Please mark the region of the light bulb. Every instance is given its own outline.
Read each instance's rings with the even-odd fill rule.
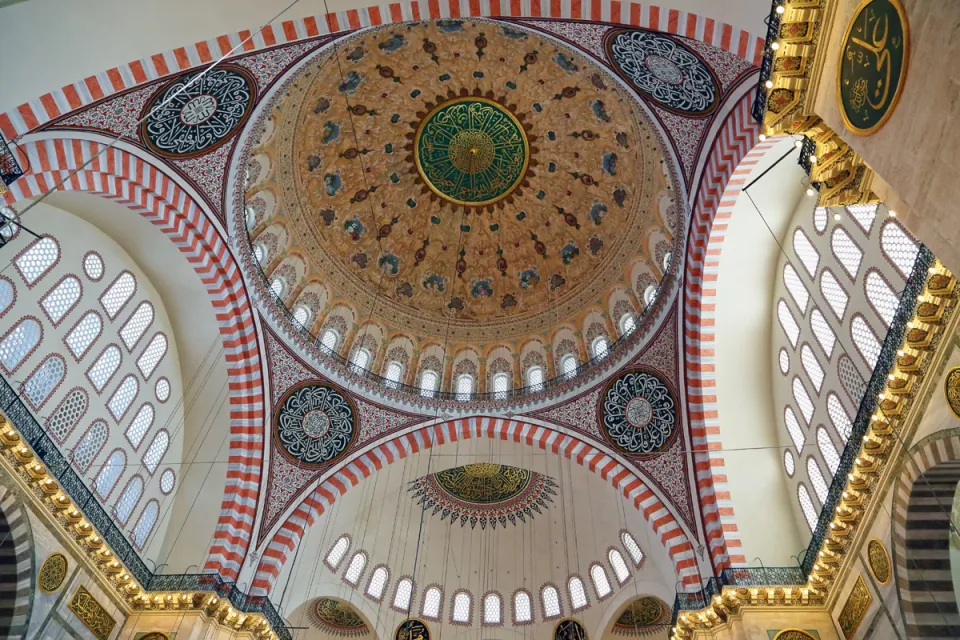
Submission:
[[[809,158],[811,164],[818,162],[817,161],[817,157],[814,155],[809,156]]]
[[[889,212],[888,211],[890,217],[896,217],[896,211],[891,209]]]
[[[795,147],[799,149],[803,146],[802,140],[796,140],[795,143]]]
[[[773,41],[775,42],[771,43],[771,48],[773,51],[777,51],[780,47],[780,46],[779,42]]]
[[[839,221],[841,218],[841,214],[838,212],[833,214],[833,218],[835,221]]]
[[[773,82],[771,80],[767,80],[765,83],[765,87],[770,90],[773,86]]]
[[[761,142],[766,140],[767,138],[767,136],[766,135],[761,133],[759,136],[759,139]]]
[[[780,15],[783,15],[785,12],[785,7],[783,6],[777,6],[776,9],[776,13]]]
[[[811,187],[808,187],[806,190],[806,195],[808,196],[812,196],[815,194],[815,190]]]

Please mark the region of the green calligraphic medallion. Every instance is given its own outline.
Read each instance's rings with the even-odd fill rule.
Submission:
[[[899,0],[863,0],[856,9],[843,39],[838,74],[838,97],[841,114],[846,126],[857,135],[870,135],[883,126],[897,105],[904,84],[908,61],[909,35],[907,19]]]
[[[481,206],[490,205],[510,195],[523,181],[529,162],[529,145],[524,129],[517,117],[507,108],[493,100],[479,97],[460,97],[439,104],[423,118],[417,130],[414,144],[415,160],[417,171],[432,191],[442,198],[455,204],[469,206]]]

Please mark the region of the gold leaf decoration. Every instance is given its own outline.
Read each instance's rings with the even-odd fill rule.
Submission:
[[[350,603],[336,598],[322,597],[317,600],[311,613],[315,626],[328,633],[337,636],[359,636],[368,634],[368,627]]]
[[[620,615],[614,624],[613,633],[620,635],[640,636],[656,633],[663,630],[670,622],[671,609],[658,598],[651,596],[634,599]]]
[[[952,367],[945,378],[944,389],[946,400],[951,410],[956,417],[960,418],[960,367]]]
[[[70,609],[93,634],[99,640],[108,640],[115,626],[116,622],[96,599],[84,586],[80,585],[68,605]]]
[[[853,637],[873,599],[866,585],[862,575],[858,575],[856,582],[838,617],[838,623],[845,639],[849,640]]]
[[[817,640],[816,637],[800,629],[785,629],[776,634],[773,640]]]
[[[68,564],[66,556],[61,553],[54,553],[47,557],[42,564],[38,574],[38,585],[43,592],[48,593],[52,593],[58,590],[63,584],[67,576]]]
[[[880,540],[874,538],[869,541],[867,548],[867,554],[870,568],[873,575],[881,584],[887,584],[891,577],[891,567],[889,554]]]

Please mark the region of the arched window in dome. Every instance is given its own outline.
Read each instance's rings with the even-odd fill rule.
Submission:
[[[286,293],[287,287],[285,280],[281,276],[276,276],[271,281],[270,288],[275,297],[282,301]]]
[[[817,232],[822,234],[826,228],[828,221],[828,213],[826,207],[816,207],[813,218],[814,227]]]
[[[603,566],[598,563],[594,563],[590,569],[590,576],[598,601],[604,599],[612,593],[612,589],[606,572]]]
[[[106,347],[86,372],[86,376],[98,393],[102,393],[107,384],[116,372],[120,365],[121,359],[121,353],[119,347],[111,344]]]
[[[54,326],[58,326],[63,319],[76,305],[79,301],[82,293],[82,287],[79,279],[73,276],[65,276],[48,292],[40,300],[40,304]]]
[[[672,252],[668,251],[664,254],[662,263],[663,271],[666,274],[669,270],[671,262],[672,256]]]
[[[137,287],[136,279],[128,270],[120,273],[114,281],[101,295],[99,299],[108,317],[111,321],[115,319],[126,304],[136,291]]]
[[[421,396],[426,397],[432,397],[434,396],[438,386],[439,376],[434,370],[425,370],[421,375],[420,384],[421,392]]]
[[[461,590],[455,593],[453,597],[453,603],[451,615],[451,620],[454,624],[469,625],[472,617],[472,598],[469,592]]]
[[[920,249],[915,241],[909,236],[897,221],[888,219],[881,227],[881,248],[886,257],[890,260],[905,279],[909,278]]]
[[[126,413],[136,396],[139,390],[139,383],[134,375],[128,374],[121,382],[107,403],[108,408],[115,420],[120,421]]]
[[[488,626],[501,626],[503,621],[502,610],[502,600],[498,593],[487,593],[483,599],[483,625]]]
[[[779,322],[785,334],[793,347],[796,347],[800,332],[799,327],[792,313],[783,299],[780,299],[777,306],[777,313]]]
[[[19,323],[9,330],[0,343],[0,364],[8,374],[14,373],[26,358],[30,355],[40,342],[42,335],[42,330],[38,321],[32,317],[25,317]]]
[[[784,411],[784,420],[785,426],[798,453],[801,453],[805,442],[805,436],[795,415],[791,407],[786,407]]]
[[[812,419],[814,411],[814,406],[803,384],[798,377],[794,377],[792,384],[792,388],[793,396],[804,418],[805,422],[809,425]]]
[[[457,400],[464,401],[469,400],[473,392],[473,377],[469,374],[460,374],[456,380],[456,394]]]
[[[89,349],[102,332],[102,321],[98,313],[93,311],[89,311],[81,317],[80,321],[72,328],[65,338],[65,343],[76,361],[80,361],[86,354]]]
[[[390,361],[387,366],[385,378],[388,386],[394,388],[398,387],[402,377],[404,368],[402,364],[397,361]]]
[[[621,316],[618,322],[618,326],[621,337],[630,334],[635,328],[635,319],[632,313],[628,312]]]
[[[492,390],[494,394],[494,398],[498,400],[506,399],[510,384],[510,376],[506,373],[501,372],[496,374],[492,377],[491,384]]]
[[[378,566],[371,575],[366,590],[366,595],[379,603],[382,599],[389,579],[389,573],[387,568],[383,566]]]
[[[253,254],[257,262],[262,266],[268,256],[268,251],[263,243],[258,242],[253,245]]]
[[[811,532],[816,530],[818,519],[818,513],[806,488],[802,483],[798,487],[798,501]]]
[[[513,625],[522,625],[532,623],[533,619],[532,600],[530,593],[524,589],[520,589],[513,595]]]
[[[155,472],[162,459],[165,454],[169,444],[169,435],[166,430],[162,430],[157,433],[143,457],[142,462],[151,475]]]
[[[791,264],[787,263],[784,267],[783,274],[783,282],[794,301],[800,310],[802,316],[805,314],[809,300],[809,292],[797,273]]]
[[[598,336],[591,342],[591,350],[594,358],[601,359],[605,357],[608,353],[608,344],[606,336]]]
[[[146,301],[139,304],[136,309],[120,330],[120,336],[128,352],[132,351],[141,338],[152,323],[155,315],[153,305]]]
[[[302,327],[306,327],[311,317],[311,313],[309,309],[302,305],[296,305],[294,309],[293,316],[294,320]]]
[[[80,388],[75,388],[64,397],[45,424],[46,429],[56,442],[63,444],[69,436],[87,410],[89,402],[89,397],[86,391]]]
[[[527,369],[526,378],[526,384],[531,390],[538,391],[543,389],[544,377],[544,372],[542,367],[538,365],[534,365]]]
[[[408,613],[413,596],[413,582],[410,578],[404,577],[399,580],[395,589],[392,607],[396,610],[402,613]]]
[[[876,335],[861,315],[857,314],[853,318],[850,325],[850,333],[854,343],[862,357],[871,370],[875,368],[881,349],[881,344]]]
[[[808,344],[804,343],[801,347],[801,361],[804,369],[814,386],[815,390],[819,394],[821,390],[825,375],[822,367],[816,357],[813,351]]]
[[[361,347],[354,350],[351,361],[355,368],[360,369],[365,369],[368,367],[370,359],[370,351]]]
[[[443,598],[443,593],[441,588],[437,586],[429,586],[424,593],[421,609],[421,615],[425,618],[432,620],[439,620],[441,616],[441,610]]]
[[[827,409],[830,420],[844,444],[848,441],[852,430],[852,424],[851,419],[844,408],[838,396],[831,391],[827,397]]]
[[[608,559],[614,571],[617,581],[620,585],[624,584],[630,577],[630,573],[622,555],[615,549],[610,549],[608,552]]]
[[[568,594],[571,604],[572,610],[575,612],[584,609],[589,605],[587,597],[585,587],[582,580],[576,576],[571,576],[568,581]]]
[[[575,356],[571,354],[567,354],[560,359],[560,368],[563,375],[567,378],[571,378],[576,374],[577,366],[577,361]]]
[[[892,322],[899,304],[900,297],[889,285],[876,269],[872,269],[867,272],[864,284],[867,298],[871,305],[883,322],[884,326],[888,328]]]
[[[354,554],[344,573],[343,578],[345,582],[352,586],[357,586],[367,562],[367,555],[361,551]]]
[[[0,277],[0,316],[4,315],[9,310],[15,299],[15,290],[13,284],[8,279]]]
[[[781,373],[785,375],[788,373],[790,366],[790,359],[786,349],[781,347],[779,351],[778,358],[778,362]]]
[[[794,250],[811,279],[815,276],[819,262],[820,256],[816,249],[803,230],[798,228],[794,231],[793,242]]]
[[[56,264],[60,256],[60,251],[56,241],[49,237],[44,237],[35,241],[24,250],[15,260],[15,266],[20,273],[27,285],[32,286]]]
[[[635,566],[640,567],[645,557],[643,552],[638,544],[631,534],[625,531],[620,534],[621,541],[624,547],[630,556]]]
[[[125,432],[127,438],[134,450],[137,450],[142,442],[144,437],[154,422],[155,412],[152,404],[146,403],[141,406]]]
[[[165,355],[167,350],[168,344],[166,336],[162,333],[157,333],[153,337],[137,361],[137,366],[145,380],[149,380],[158,365]]]
[[[842,227],[836,227],[831,234],[831,248],[836,258],[840,263],[851,279],[855,281],[858,274],[863,255],[862,251],[855,243]]]
[[[811,328],[817,341],[823,350],[829,361],[832,356],[833,351],[836,341],[836,337],[834,333],[826,319],[818,308],[814,308],[811,312],[810,321]]]
[[[248,202],[245,206],[244,213],[245,211],[245,222],[248,229],[252,229],[256,223],[256,209],[252,203]]]
[[[823,476],[819,466],[813,457],[808,457],[807,462],[807,466],[808,476],[813,487],[817,495],[821,505],[825,504],[829,488]]]
[[[66,371],[66,364],[62,357],[54,354],[46,358],[26,381],[23,387],[23,395],[34,409],[39,409],[47,400],[64,378]]]
[[[559,593],[556,587],[548,584],[541,589],[541,602],[543,613],[543,617],[545,621],[557,618],[562,615],[562,610],[560,602]]]
[[[857,205],[847,205],[845,208],[852,218],[865,234],[869,235],[877,214],[877,204],[861,204]]]
[[[785,449],[783,458],[784,466],[786,472],[789,477],[793,477],[795,470],[795,463],[793,455],[788,449]]]
[[[150,500],[138,519],[133,532],[132,539],[136,547],[142,550],[156,522],[159,512],[159,503],[155,500]]]
[[[176,476],[173,470],[168,468],[162,474],[160,480],[160,486],[161,492],[165,495],[169,495],[174,488]]]
[[[143,479],[138,475],[131,478],[114,507],[114,513],[118,521],[122,524],[126,524],[130,517],[134,509],[142,496],[144,486]]]
[[[643,298],[644,302],[647,307],[651,306],[654,302],[656,298],[657,291],[657,287],[651,284],[647,286],[643,294]]]
[[[325,558],[325,563],[331,571],[337,571],[342,561],[350,547],[350,537],[345,535],[337,539]]]
[[[83,257],[83,269],[86,276],[92,281],[98,281],[103,277],[105,269],[104,263],[102,258],[98,253],[90,251]]]
[[[834,313],[838,320],[842,322],[849,299],[849,296],[837,280],[832,271],[825,269],[821,275],[820,280],[820,285],[821,293],[827,301],[828,305]]]
[[[832,476],[836,474],[839,467],[840,460],[840,456],[826,429],[822,425],[817,430],[817,440],[818,446]]]
[[[327,351],[336,353],[339,343],[340,337],[337,331],[331,328],[326,328],[321,337],[320,343]]]
[[[100,498],[105,500],[111,493],[126,465],[126,457],[122,450],[114,450],[110,455],[99,471],[93,483],[94,489],[97,494]]]
[[[86,472],[103,447],[107,439],[108,433],[107,423],[101,420],[97,420],[90,426],[73,449],[72,456],[74,465],[82,472]]]

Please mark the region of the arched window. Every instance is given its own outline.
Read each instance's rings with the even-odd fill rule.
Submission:
[[[527,386],[536,391],[542,390],[544,381],[544,372],[542,367],[538,365],[534,365],[527,370],[526,379]]]
[[[12,374],[29,354],[36,348],[42,336],[42,330],[38,321],[31,317],[26,317],[13,327],[0,342],[0,364],[8,374]]]
[[[802,483],[798,487],[798,500],[805,518],[809,527],[812,532],[816,530],[818,519],[818,514],[806,488]]]
[[[57,326],[79,301],[82,291],[81,283],[75,276],[65,276],[47,293],[41,298],[40,303],[53,325]]]
[[[356,552],[352,558],[343,576],[344,581],[353,586],[357,585],[363,572],[368,558],[364,552]]]
[[[668,251],[664,254],[662,265],[663,269],[663,273],[668,273],[670,265],[672,256],[672,252]]]
[[[502,624],[502,601],[500,596],[495,593],[487,593],[483,599],[483,625],[489,625],[498,626]]]
[[[248,229],[252,229],[256,223],[256,210],[253,204],[248,202],[245,206],[244,210],[245,214],[245,222]]]
[[[606,336],[598,336],[591,342],[591,350],[594,358],[600,359],[606,356],[608,352],[608,344]]]
[[[124,270],[101,295],[99,299],[109,319],[114,320],[127,302],[132,297],[135,292],[137,287],[135,277],[129,272]]]
[[[149,302],[142,302],[137,307],[133,313],[120,330],[120,335],[122,340],[128,351],[132,351],[154,319],[154,306]]]
[[[87,391],[77,388],[72,390],[63,398],[46,423],[46,428],[55,441],[62,444],[69,436],[87,410],[89,401]]]
[[[615,549],[610,549],[608,552],[608,559],[614,571],[618,583],[622,585],[629,579],[630,575],[629,570],[620,552]]]
[[[389,573],[386,567],[380,566],[375,569],[371,576],[366,589],[366,595],[378,602],[382,600],[389,577]]]
[[[843,228],[837,226],[832,233],[831,238],[831,247],[834,254],[852,280],[856,280],[859,270],[863,255],[862,251],[853,241]]]
[[[74,465],[82,472],[86,472],[95,458],[103,447],[106,441],[108,434],[108,429],[106,423],[99,419],[90,426],[73,449],[72,456]]]
[[[878,271],[872,269],[867,272],[865,280],[865,289],[867,298],[871,305],[883,322],[885,327],[889,327],[892,322],[899,304],[899,297],[892,289]]]
[[[406,614],[409,610],[413,595],[413,581],[409,578],[402,578],[397,584],[394,595],[392,607],[396,610]]]
[[[370,361],[370,352],[364,348],[356,348],[353,353],[352,364],[358,369],[367,369]]]
[[[842,321],[844,316],[849,297],[848,295],[831,271],[825,269],[821,275],[820,280],[820,284],[821,292],[831,309],[834,313],[838,320]]]
[[[99,336],[102,330],[102,321],[98,313],[93,311],[90,311],[81,317],[80,321],[72,328],[65,338],[65,343],[76,360],[80,361],[85,355],[94,342]]]
[[[168,378],[162,377],[157,380],[155,387],[155,394],[159,402],[166,402],[170,395],[170,384]]]
[[[920,249],[914,241],[895,220],[888,220],[881,226],[881,248],[886,257],[890,260],[905,279],[909,278]]]
[[[94,481],[94,489],[101,499],[105,499],[112,491],[126,464],[126,455],[121,451],[116,449],[108,458],[101,468]]]
[[[543,612],[544,620],[550,620],[561,616],[562,612],[558,590],[553,585],[546,585],[541,592],[541,601]]]
[[[817,438],[818,446],[832,476],[836,474],[839,467],[840,460],[840,456],[826,429],[821,425],[817,430]]]
[[[657,287],[651,284],[646,287],[643,294],[643,298],[644,302],[647,307],[651,306],[654,302],[656,298],[657,291]]]
[[[785,426],[796,448],[798,453],[801,453],[805,442],[805,436],[791,407],[786,407],[784,413],[784,420]]]
[[[108,345],[87,371],[86,374],[91,383],[100,394],[119,367],[121,360],[121,353],[119,348],[115,345]]]
[[[440,616],[443,597],[442,590],[436,586],[431,586],[424,593],[421,611],[421,615],[425,618],[433,620],[438,620]]]
[[[142,479],[139,475],[133,477],[129,482],[115,505],[114,512],[118,520],[122,524],[126,524],[136,505],[142,496],[144,484]]]
[[[800,260],[811,279],[815,276],[819,262],[819,254],[807,236],[802,230],[798,228],[794,231],[793,244],[795,253]]]
[[[341,536],[333,545],[325,558],[325,562],[332,571],[336,571],[350,547],[350,538],[347,536]]]
[[[133,542],[138,548],[142,550],[153,529],[159,513],[159,503],[155,500],[150,500],[139,517],[133,532]]]
[[[309,320],[311,315],[310,310],[306,307],[302,305],[297,305],[294,309],[293,315],[294,319],[300,326],[305,327]]]
[[[877,204],[860,204],[858,205],[847,205],[845,208],[851,217],[864,232],[865,234],[869,235],[877,214]]]
[[[808,476],[822,506],[826,502],[828,491],[828,486],[824,479],[819,466],[812,456],[807,459],[807,466]]]
[[[462,374],[457,377],[456,386],[457,400],[469,400],[473,391],[473,377],[469,374]]]
[[[522,589],[516,592],[513,597],[513,625],[529,624],[533,621],[532,600],[529,592]]]
[[[635,319],[632,313],[628,312],[621,315],[618,325],[621,337],[631,333],[635,328]]]
[[[285,281],[282,277],[277,276],[272,279],[270,284],[270,288],[272,292],[278,299],[282,299],[284,297],[287,287]]]
[[[881,344],[876,335],[861,315],[855,315],[851,321],[850,332],[852,338],[857,349],[870,369],[874,369],[880,354],[881,348]]]
[[[593,586],[599,601],[612,593],[612,588],[605,570],[601,564],[597,563],[590,568],[590,575]]]
[[[576,576],[571,576],[568,581],[568,595],[571,603],[572,611],[578,611],[588,607],[588,601],[585,588],[581,579]]]
[[[814,308],[811,312],[810,320],[811,328],[817,341],[820,345],[828,359],[832,357],[832,353],[836,342],[836,336],[823,315],[818,308]]]
[[[784,300],[782,299],[778,301],[777,310],[778,319],[785,334],[794,348],[796,347],[800,331],[797,323]]]
[[[491,381],[495,399],[501,400],[506,398],[510,383],[510,376],[506,373],[501,372],[494,374]]]
[[[142,460],[144,465],[152,476],[162,459],[165,454],[169,444],[169,436],[167,430],[161,430],[155,435],[153,440],[144,455]]]
[[[98,281],[104,276],[104,263],[100,255],[94,252],[88,252],[83,259],[83,270],[87,277],[92,281]]]
[[[798,377],[794,377],[792,384],[792,388],[793,396],[808,426],[811,422],[814,411],[814,406],[804,386]]]
[[[129,408],[136,396],[139,390],[139,383],[133,375],[129,373],[122,381],[111,397],[107,404],[111,414],[117,421],[121,420]]]
[[[263,243],[258,242],[253,245],[253,253],[256,260],[262,266],[264,262],[268,255],[268,253]]]
[[[126,431],[125,434],[127,438],[134,450],[138,449],[144,437],[152,425],[154,420],[155,414],[154,407],[150,404],[143,404],[137,412]]]
[[[44,237],[35,241],[15,259],[15,265],[26,283],[30,286],[34,285],[59,259],[59,247],[53,239],[48,237]]]
[[[815,230],[819,233],[823,233],[826,228],[828,221],[828,215],[826,207],[816,207],[813,218],[814,226]]]
[[[3,315],[10,307],[14,301],[15,297],[15,290],[12,283],[7,278],[0,278],[0,315]]]
[[[789,370],[790,364],[789,354],[787,353],[786,349],[781,347],[778,354],[779,366],[781,373],[787,374]]]
[[[469,624],[472,617],[472,598],[468,591],[459,591],[454,594],[453,601],[453,605],[451,615],[451,619],[454,624]]]
[[[818,394],[820,393],[824,378],[824,371],[810,346],[806,343],[801,346],[801,361],[804,369],[814,386]]]
[[[827,395],[827,409],[830,420],[844,444],[848,441],[852,430],[852,424],[851,419],[844,408],[838,396],[832,392]]]
[[[389,385],[395,388],[398,386],[403,374],[403,366],[400,362],[392,361],[387,364],[385,379],[386,378],[388,385]]]
[[[640,567],[644,558],[644,554],[640,547],[631,534],[623,530],[620,535],[621,541],[624,547],[630,556],[635,566]]]
[[[168,344],[166,336],[161,333],[157,333],[153,337],[137,361],[137,366],[146,381],[148,380],[164,356],[167,350]]]
[[[577,362],[575,356],[571,354],[567,354],[561,358],[560,363],[561,373],[567,378],[571,378],[576,374],[577,366]]]
[[[433,397],[436,391],[439,378],[436,372],[431,370],[425,370],[421,375],[420,384],[421,392],[420,392],[423,397]]]
[[[783,274],[783,281],[788,291],[800,310],[802,316],[805,314],[809,300],[809,292],[797,273],[791,264],[787,263],[784,267]]]
[[[161,491],[164,495],[168,495],[173,490],[175,483],[175,474],[173,470],[168,468],[162,474],[160,480],[160,487]]]
[[[51,355],[44,360],[27,380],[23,388],[23,394],[34,409],[39,409],[46,401],[64,378],[66,367],[63,358],[57,355]]]
[[[328,328],[323,331],[320,343],[327,350],[331,352],[336,352],[340,339],[339,334],[333,328]]]
[[[783,459],[785,471],[789,477],[792,477],[795,471],[795,462],[792,453],[788,450],[784,450],[784,455]]]

